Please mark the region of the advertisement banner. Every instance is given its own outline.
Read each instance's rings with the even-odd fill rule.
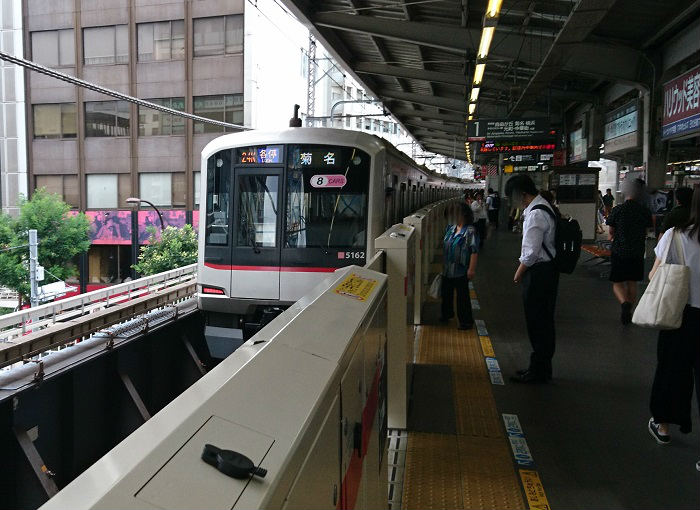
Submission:
[[[90,221],[89,239],[91,244],[104,245],[127,245],[131,244],[132,227],[132,211],[122,211],[111,210],[107,211],[90,211],[84,212]]]
[[[155,211],[148,211],[140,210],[138,213],[138,240],[139,244],[148,244],[149,234],[146,229],[150,226],[156,227],[156,238],[160,240],[160,232],[161,228],[159,216]],[[182,210],[163,210],[161,213],[163,217],[164,227],[172,226],[178,228],[184,227],[186,220],[186,211]]]
[[[698,66],[668,82],[664,86],[664,104],[662,130],[662,138],[669,138],[687,134],[700,130],[700,66]]]
[[[545,152],[552,153],[556,148],[556,144],[554,140],[550,141],[534,141],[530,142],[522,141],[489,141],[481,143],[478,151],[480,154],[499,153],[522,153]]]
[[[586,160],[587,155],[586,152],[587,140],[582,136],[583,130],[579,129],[569,134],[569,162],[572,163]]]
[[[605,153],[613,153],[618,151],[636,148],[639,146],[640,138],[638,135],[639,131],[639,114],[640,108],[639,101],[635,100],[606,114],[605,118],[604,133]]]

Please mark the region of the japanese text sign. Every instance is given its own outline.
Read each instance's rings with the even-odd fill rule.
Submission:
[[[668,138],[695,131],[700,129],[700,66],[693,69],[674,79],[664,85],[664,103],[662,137]]]

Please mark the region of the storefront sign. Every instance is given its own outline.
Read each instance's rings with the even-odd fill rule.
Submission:
[[[542,138],[556,134],[550,127],[548,118],[535,118],[533,119],[522,119],[482,120],[472,121],[468,122],[467,131],[468,141],[501,140],[509,140],[514,139],[521,140],[531,140],[535,138]]]
[[[638,132],[639,124],[638,120],[639,116],[639,101],[633,101],[606,114],[604,130],[605,139],[605,152],[608,154],[623,150],[635,148],[639,147],[639,139]]]
[[[664,104],[662,138],[670,138],[694,132],[700,130],[700,65],[664,85]]]
[[[586,160],[586,147],[587,143],[585,138],[582,137],[583,129],[579,129],[569,134],[569,162],[572,163],[578,162]]]

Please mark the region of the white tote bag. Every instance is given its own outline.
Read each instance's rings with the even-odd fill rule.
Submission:
[[[434,279],[431,284],[428,291],[429,296],[434,299],[440,299],[441,295],[442,275],[438,274]]]
[[[681,326],[684,309],[689,298],[690,268],[686,266],[679,232],[674,230],[673,236],[666,248],[661,259],[661,263],[657,269],[639,302],[632,318],[632,322],[637,325],[643,327],[661,329],[677,329]],[[676,251],[680,260],[680,264],[671,264],[667,263],[671,243],[675,245]]]

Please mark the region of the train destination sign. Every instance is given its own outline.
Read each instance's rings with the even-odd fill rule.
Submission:
[[[502,140],[530,140],[536,138],[541,138],[555,135],[555,131],[550,128],[549,120],[545,118],[534,118],[532,119],[501,119],[469,121],[467,124],[467,137],[468,141]]]
[[[263,146],[242,148],[237,148],[238,164],[278,164],[281,162],[282,152],[282,145],[271,145],[267,146]]]

